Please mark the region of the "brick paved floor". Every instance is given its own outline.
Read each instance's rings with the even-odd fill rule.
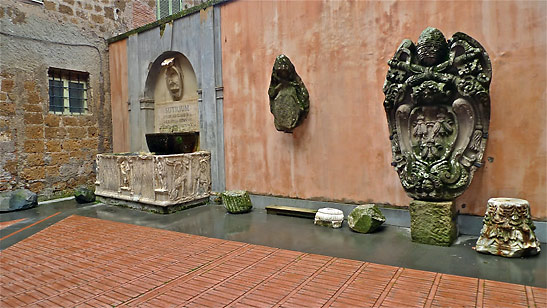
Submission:
[[[205,237],[78,216],[72,216],[0,252],[0,307],[109,307],[113,306],[166,307],[547,307],[547,289],[422,271],[304,253]]]

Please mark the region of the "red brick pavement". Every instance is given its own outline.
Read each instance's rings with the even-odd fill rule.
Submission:
[[[72,216],[2,251],[0,255],[0,307],[110,307],[114,306],[143,307],[547,307],[547,289],[409,269],[304,253],[192,235],[78,216]]]

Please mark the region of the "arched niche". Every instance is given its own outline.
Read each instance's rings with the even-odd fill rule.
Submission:
[[[147,132],[153,132],[171,133],[174,132],[199,132],[200,128],[199,118],[198,95],[198,87],[196,75],[190,62],[184,55],[178,52],[169,51],[164,53],[153,62],[149,70],[146,82],[144,94],[144,98],[141,102],[141,109],[153,110],[153,125],[147,125]]]

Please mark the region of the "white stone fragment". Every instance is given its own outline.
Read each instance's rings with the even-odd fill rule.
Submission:
[[[322,208],[317,211],[315,217],[314,224],[323,226],[327,226],[333,228],[341,228],[344,219],[344,215],[342,211],[337,209],[331,208]]]

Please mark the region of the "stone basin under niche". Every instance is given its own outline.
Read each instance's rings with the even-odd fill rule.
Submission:
[[[145,134],[147,144],[150,152],[161,155],[190,153],[195,151],[199,140],[199,132],[179,132],[165,133],[162,132],[158,133],[151,133]]]
[[[211,153],[203,150],[198,152],[168,155],[160,155],[148,153],[98,154],[96,159],[97,169],[96,189],[95,193],[104,203],[160,213],[169,213],[206,203],[210,195],[211,187],[211,174],[210,170],[211,158]]]

